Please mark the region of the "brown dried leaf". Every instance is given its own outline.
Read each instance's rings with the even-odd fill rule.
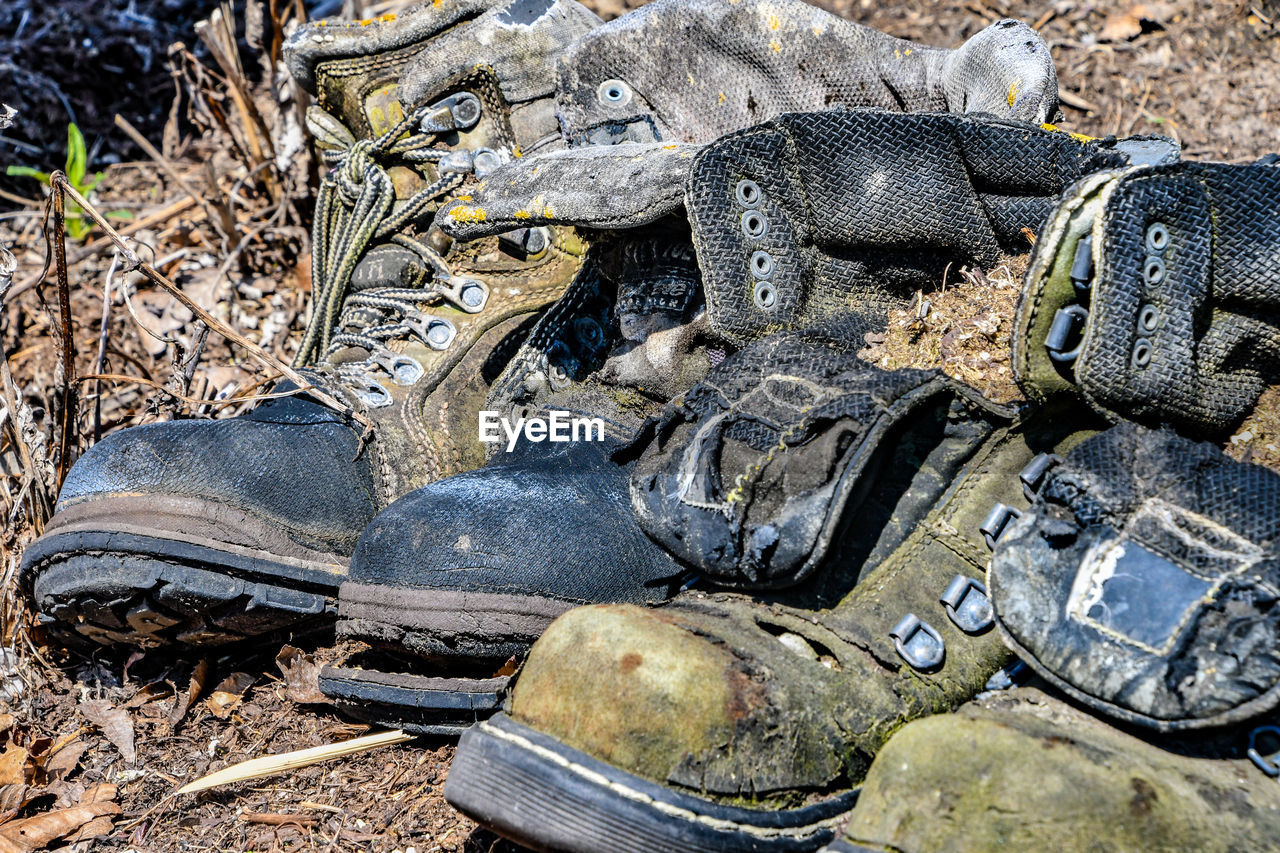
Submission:
[[[276,662],[282,673],[286,688],[286,694],[289,700],[301,704],[324,704],[332,701],[320,691],[318,685],[320,666],[312,655],[306,654],[291,645],[285,645],[276,657]]]
[[[27,750],[10,743],[3,754],[0,754],[0,785],[15,785],[25,783],[29,754]]]
[[[46,847],[52,842],[76,832],[97,818],[121,813],[121,807],[114,802],[106,801],[81,805],[54,811],[9,823],[0,828],[0,836],[17,851],[34,851]],[[0,846],[0,853],[5,849]]]
[[[169,721],[175,728],[185,716],[191,704],[195,702],[203,693],[208,678],[210,667],[207,659],[202,659],[197,664],[192,672],[186,692],[177,696],[174,707],[169,716]]]
[[[54,780],[65,778],[70,772],[74,770],[89,747],[84,741],[74,738],[69,742],[57,747],[44,762],[44,771],[47,777]]]
[[[28,786],[24,784],[8,784],[0,786],[0,814],[10,814],[15,812],[28,802]]]
[[[172,685],[163,681],[158,681],[146,685],[139,689],[137,693],[125,702],[121,707],[127,709],[137,708],[152,702],[167,698],[175,692]]]
[[[1145,3],[1132,6],[1127,11],[1114,13],[1108,16],[1099,35],[1099,40],[1117,42],[1130,40],[1142,34],[1144,21],[1161,27],[1171,18],[1175,9],[1172,3]]]
[[[82,715],[91,723],[96,726],[119,751],[127,764],[132,765],[136,762],[134,723],[129,713],[122,709],[113,707],[110,702],[104,699],[93,699],[80,702],[78,707]]]
[[[68,843],[75,843],[88,841],[108,835],[114,827],[114,822],[112,818],[105,815],[94,819],[85,824],[76,832],[66,838]]]
[[[205,703],[212,714],[219,719],[226,719],[243,699],[245,693],[254,682],[256,678],[248,673],[236,672],[224,679],[215,689]]]

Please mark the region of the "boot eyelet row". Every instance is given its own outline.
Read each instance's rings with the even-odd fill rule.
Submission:
[[[1146,230],[1145,241],[1147,255],[1143,268],[1143,282],[1149,288],[1157,287],[1165,281],[1167,274],[1166,252],[1170,244],[1170,232],[1163,222],[1155,222]],[[1147,336],[1158,330],[1162,321],[1159,309],[1153,304],[1142,305],[1138,315],[1137,330],[1139,334],[1134,343],[1130,361],[1131,368],[1142,371],[1151,364],[1155,350],[1154,344]]]
[[[748,240],[758,241],[769,233],[769,220],[758,208],[764,199],[762,190],[757,183],[749,179],[743,179],[735,186],[735,198],[743,210],[740,216],[741,229]],[[752,294],[753,302],[758,309],[771,312],[778,305],[779,295],[776,287],[770,280],[775,268],[773,256],[766,250],[755,250],[750,258],[749,267],[754,279]]]

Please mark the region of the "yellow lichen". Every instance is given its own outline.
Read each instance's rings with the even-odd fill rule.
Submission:
[[[459,205],[449,209],[448,213],[449,217],[455,222],[462,223],[479,223],[487,220],[487,213],[483,208],[464,205]]]
[[[1011,84],[1007,94],[1007,103],[1010,108],[1012,108],[1016,100],[1018,92],[1018,84],[1016,81]]]

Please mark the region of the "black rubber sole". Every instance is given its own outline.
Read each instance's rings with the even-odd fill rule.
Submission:
[[[837,829],[857,800],[857,791],[850,791],[826,801],[798,809],[771,811],[725,806],[636,777],[499,714],[463,733],[444,787],[445,800],[491,830],[534,849],[594,853],[736,853],[740,851],[815,851],[834,839]]]
[[[23,557],[22,584],[37,609],[40,622],[47,631],[70,642],[89,640],[102,645],[153,647],[167,644],[222,645],[283,631],[314,630],[331,624],[336,616],[337,588],[343,577],[334,572],[216,550],[175,540],[109,532],[73,532],[49,536],[34,543]]]
[[[421,735],[456,737],[477,722],[490,716],[500,708],[510,677],[479,679],[429,677],[405,674],[390,674],[371,670],[325,666],[320,672],[319,687],[322,693],[333,699],[339,708],[351,717]]]
[[[556,617],[575,606],[575,602],[564,601],[545,596],[392,586],[348,581],[340,587],[338,636],[382,647],[405,651],[423,659],[454,662],[469,661],[499,663],[513,657],[522,657]]]

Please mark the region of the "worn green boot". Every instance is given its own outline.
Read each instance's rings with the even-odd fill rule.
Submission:
[[[956,707],[976,694],[1013,658],[996,635],[982,576],[991,548],[1061,449],[1082,437],[1079,419],[1050,417],[1024,423],[929,371],[884,371],[796,338],[763,341],[732,357],[686,396],[686,415],[660,421],[633,474],[633,495],[668,466],[689,489],[682,500],[714,511],[743,502],[758,545],[773,522],[807,547],[821,568],[807,573],[804,560],[776,561],[767,577],[758,563],[723,564],[716,581],[776,588],[754,598],[731,593],[686,593],[656,609],[614,605],[574,609],[558,619],[532,648],[503,714],[464,733],[445,792],[449,801],[487,826],[522,843],[546,849],[813,850],[832,838],[834,826],[856,797],[851,792],[883,742],[907,720]],[[808,503],[812,535],[788,527],[793,509]],[[673,489],[659,474],[657,489]]]
[[[396,17],[356,23],[320,22],[299,28],[285,47],[289,68],[318,98],[307,119],[332,170],[323,180],[314,217],[312,318],[298,357],[307,378],[371,422],[369,430],[303,395],[267,403],[238,419],[154,424],[114,434],[91,449],[71,470],[45,534],[23,555],[22,584],[47,625],[104,643],[222,643],[294,625],[328,623],[356,539],[376,513],[406,491],[483,462],[476,420],[490,387],[540,312],[560,296],[581,266],[585,245],[571,229],[548,226],[457,244],[437,229],[434,215],[445,199],[467,192],[487,171],[525,151],[563,145],[553,111],[554,63],[566,45],[598,24],[598,18],[571,0],[425,4]]]
[[[842,839],[825,847],[826,853],[981,853],[1012,850],[1050,850],[1072,853],[1106,850],[1118,853],[1170,853],[1195,850],[1213,853],[1280,849],[1280,789],[1274,757],[1279,729],[1272,727],[1251,736],[1249,728],[1232,728],[1193,738],[1152,737],[1126,731],[1030,687],[989,694],[954,713],[930,717],[905,726],[884,746],[867,775]]]
[[[1194,437],[1223,439],[1248,414],[1265,387],[1280,380],[1280,327],[1276,323],[1277,295],[1280,291],[1280,167],[1271,160],[1248,165],[1186,162],[1121,169],[1088,177],[1066,192],[1036,244],[1018,309],[1014,370],[1027,394],[1037,400],[1076,395],[1110,418],[1173,426]]]

